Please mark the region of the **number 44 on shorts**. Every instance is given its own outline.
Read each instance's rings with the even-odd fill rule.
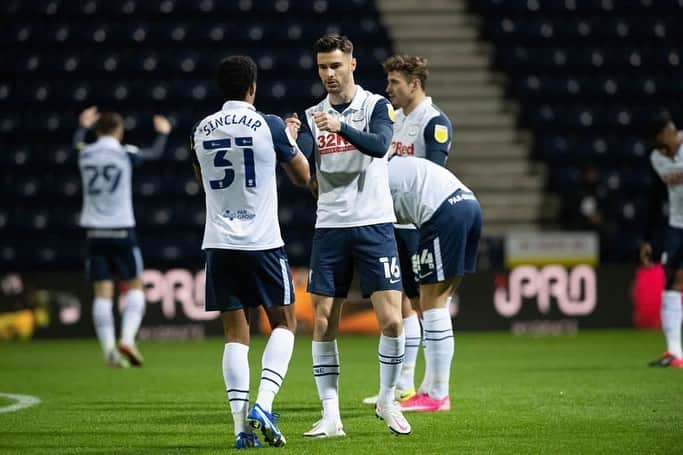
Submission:
[[[401,279],[400,272],[400,268],[396,257],[380,257],[379,262],[383,264],[385,278],[389,279],[391,283],[396,283]]]
[[[428,270],[434,270],[435,266],[434,259],[433,255],[430,250],[425,248],[420,255],[419,252],[411,257],[412,263],[413,273],[417,276],[421,276],[421,271],[423,266],[426,266]]]

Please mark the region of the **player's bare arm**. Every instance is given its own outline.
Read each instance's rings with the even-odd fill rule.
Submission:
[[[298,186],[305,187],[309,186],[310,178],[310,170],[308,161],[301,151],[298,151],[295,157],[290,161],[282,165],[291,182]]]

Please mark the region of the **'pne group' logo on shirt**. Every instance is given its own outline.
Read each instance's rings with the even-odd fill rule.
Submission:
[[[254,219],[257,215],[245,209],[240,209],[236,211],[232,211],[228,209],[222,215],[227,218],[231,221],[235,220],[246,221]]]

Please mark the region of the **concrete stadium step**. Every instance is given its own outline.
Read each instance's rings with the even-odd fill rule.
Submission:
[[[505,129],[506,130],[482,130],[468,129],[455,136],[454,141],[455,144],[489,143],[505,143],[518,142],[520,135],[517,131]]]
[[[406,40],[418,43],[426,41],[446,41],[459,44],[470,43],[477,38],[478,32],[474,27],[468,26],[458,26],[451,24],[443,26],[435,26],[430,24],[422,26],[414,26],[398,27],[393,29],[390,34],[394,40]]]
[[[506,191],[491,191],[489,190],[476,193],[477,198],[482,206],[491,207],[508,207],[526,205],[540,207],[544,204],[545,198],[545,194],[528,191],[515,193]]]
[[[451,100],[452,99],[502,99],[504,94],[504,90],[502,86],[490,84],[472,83],[462,84],[436,85],[429,86],[429,94],[435,99]]]
[[[451,151],[451,159],[453,166],[457,166],[460,161],[470,162],[478,162],[485,166],[487,160],[509,159],[522,160],[526,161],[529,153],[527,147],[519,144],[494,144],[486,147],[482,146],[467,145],[461,144],[456,149],[455,145]],[[457,124],[455,135],[458,136]]]
[[[468,28],[474,29],[478,37],[480,20],[477,17],[460,13],[455,13],[448,11],[442,11],[435,13],[428,10],[415,10],[413,11],[400,11],[388,12],[382,16],[382,21],[387,28],[391,29],[392,32],[398,29],[428,27],[438,29],[449,27],[456,27],[461,29]]]
[[[433,56],[429,59],[430,63],[430,69],[435,69],[453,71],[457,71],[473,69],[486,70],[490,64],[490,55],[471,55],[457,54],[452,56],[446,56],[447,58],[440,56],[436,60]],[[397,46],[397,51],[403,53],[400,46]]]
[[[540,223],[536,222],[523,221],[507,220],[502,221],[493,219],[489,219],[484,222],[482,231],[485,236],[501,237],[511,231],[530,232],[528,231],[534,232],[543,230]]]
[[[466,55],[481,55],[488,54],[491,48],[490,45],[473,40],[446,41],[438,39],[422,39],[412,38],[408,41],[402,42],[399,47],[403,52],[419,55],[441,55],[445,56]]]
[[[489,71],[480,70],[474,69],[470,71],[464,71],[456,73],[452,73],[447,71],[443,71],[439,69],[433,69],[430,61],[430,72],[427,84],[427,88],[431,90],[432,87],[450,86],[458,84],[467,84],[476,83],[487,84],[496,82],[501,78],[497,78]]]
[[[485,225],[489,221],[522,222],[550,220],[555,216],[554,212],[543,210],[543,208],[530,205],[519,205],[504,207],[488,208],[482,205],[482,217]]]
[[[457,12],[466,12],[466,5],[464,0],[421,0],[417,2],[414,0],[379,0],[378,5],[380,10],[387,13],[404,12],[412,12],[417,11],[424,12],[428,11],[430,12],[443,11],[452,13]]]
[[[454,121],[458,121],[458,116],[471,113],[481,113],[488,112],[493,113],[507,111],[508,107],[502,99],[493,98],[476,100],[464,99],[466,100],[450,100],[433,97],[433,102],[435,102],[440,109],[454,116]]]
[[[492,162],[487,162],[484,164],[474,161],[468,162],[464,161],[457,165],[456,170],[459,176],[462,176],[465,180],[479,177],[481,175],[496,175],[500,178],[507,178],[508,174],[521,175],[525,175],[531,172],[530,165],[526,160],[522,161],[514,159],[503,159]]]
[[[502,179],[500,176],[494,174],[486,175],[485,174],[477,176],[476,180],[469,180],[463,178],[464,183],[476,193],[488,191],[500,191],[504,190],[511,191],[541,191],[544,186],[544,178],[534,175],[511,175],[507,178]],[[455,175],[459,176],[456,168]]]
[[[456,123],[457,128],[461,129],[474,128],[480,128],[484,127],[489,128],[514,128],[516,122],[516,118],[510,114],[500,113],[472,113],[468,115],[456,114],[450,116],[452,121]]]

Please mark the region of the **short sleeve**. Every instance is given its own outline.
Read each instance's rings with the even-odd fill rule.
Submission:
[[[289,135],[284,121],[280,117],[273,115],[263,115],[270,130],[278,162],[289,162],[296,156],[297,152],[295,140]]]

